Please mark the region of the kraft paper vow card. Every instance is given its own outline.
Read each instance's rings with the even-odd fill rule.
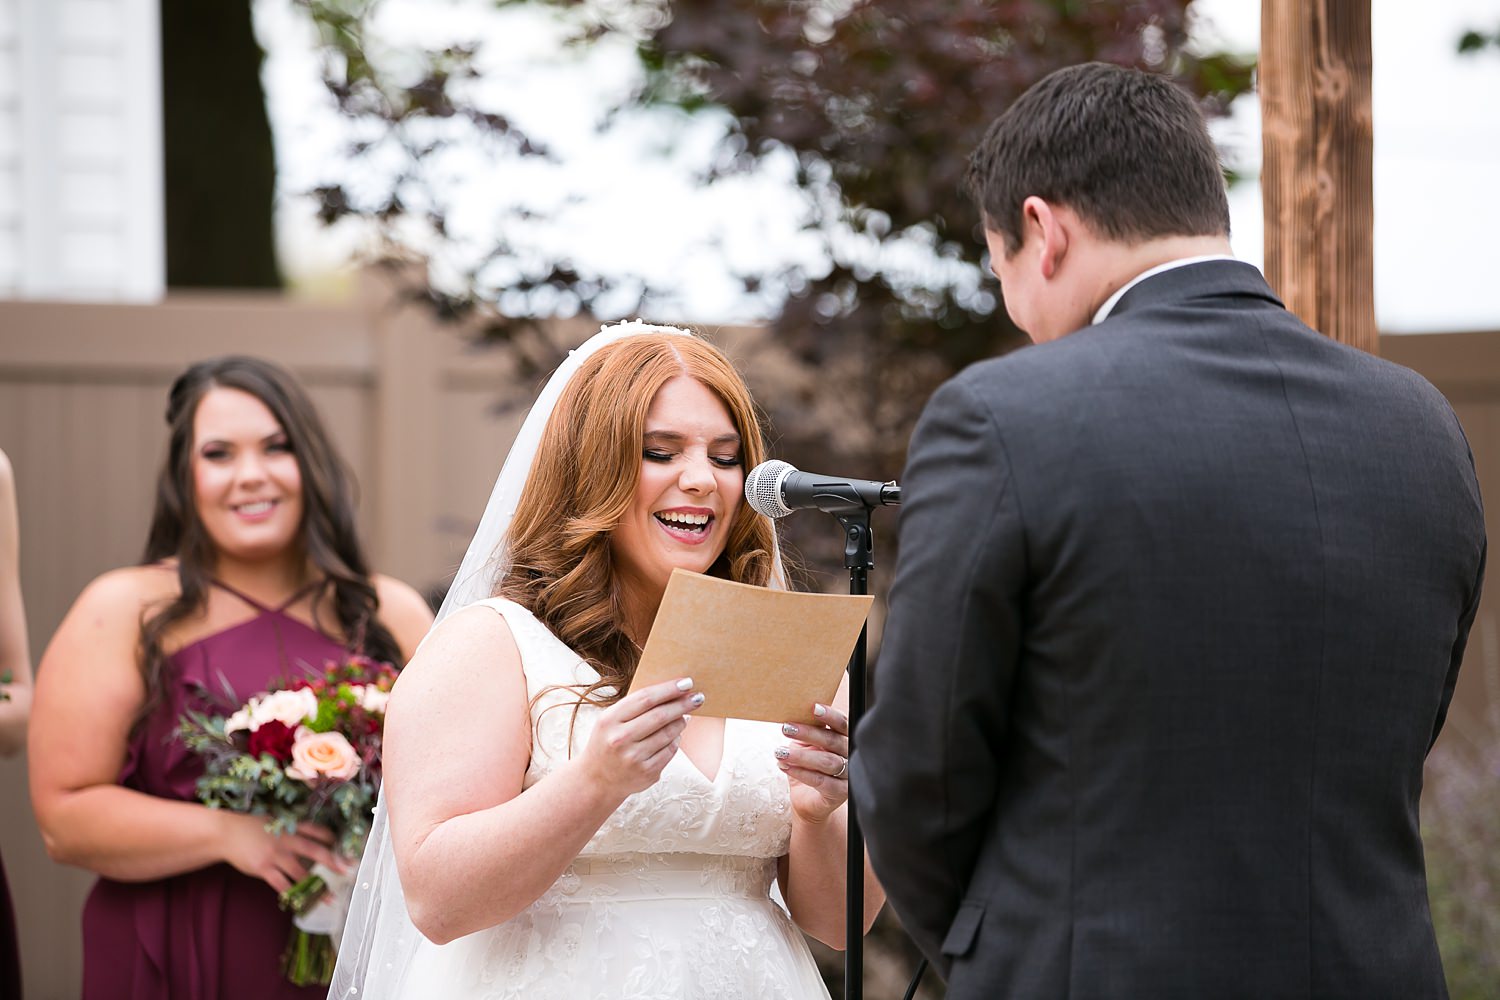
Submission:
[[[813,703],[831,704],[870,608],[874,597],[790,592],[740,584],[676,569],[672,574],[631,686],[632,690],[679,677],[691,677],[706,700],[696,715],[780,722],[819,724],[812,714]]]

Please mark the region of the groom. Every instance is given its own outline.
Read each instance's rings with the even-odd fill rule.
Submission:
[[[1223,173],[1197,107],[1165,78],[1093,63],[1058,71],[1033,87],[994,123],[971,160],[970,179],[1009,314],[1038,345],[970,368],[934,394],[914,434],[905,475],[899,559],[870,712],[859,729],[851,775],[873,862],[899,916],[958,998],[1417,998],[1446,996],[1428,905],[1417,811],[1424,757],[1442,725],[1479,595],[1486,547],[1480,497],[1466,440],[1448,403],[1418,375],[1319,336],[1286,311],[1254,267],[1230,259]]]

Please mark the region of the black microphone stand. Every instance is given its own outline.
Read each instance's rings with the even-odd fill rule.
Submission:
[[[874,565],[870,513],[876,505],[900,505],[902,489],[894,482],[882,484],[878,491],[863,488],[874,484],[831,479],[816,484],[812,506],[834,516],[843,529],[845,565],[849,572],[849,594],[863,596],[869,594],[869,574]],[[863,989],[863,919],[865,851],[851,787],[847,810],[846,883],[845,1000],[861,1000]],[[848,720],[850,760],[854,750],[854,731],[865,710],[867,698],[867,638],[868,624],[862,627],[848,666],[850,685]],[[784,512],[788,512],[783,498],[778,498]]]
[[[863,950],[864,851],[851,782],[847,828],[845,1000],[862,1000]],[[869,570],[874,568],[870,507],[861,506],[831,512],[845,531],[845,564],[849,571],[849,594],[868,595]],[[849,753],[852,761],[855,728],[867,707],[867,625],[862,627],[848,667],[850,681],[849,718]],[[912,1000],[928,964],[923,957],[903,999]],[[890,496],[899,503],[900,491],[889,483]]]
[[[846,934],[844,1000],[859,1000],[862,996],[863,953],[864,849],[851,785],[847,814]],[[849,571],[849,594],[866,596],[869,591],[869,572],[874,566],[869,507],[860,506],[856,509],[832,513],[845,531],[845,564]],[[865,710],[867,686],[867,624],[862,627],[849,664],[849,753],[852,761],[855,729]]]

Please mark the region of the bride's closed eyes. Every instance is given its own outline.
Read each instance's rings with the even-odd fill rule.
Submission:
[[[643,458],[649,461],[660,463],[667,463],[677,457],[677,453],[664,451],[654,448],[648,448],[643,453]],[[742,457],[737,452],[732,454],[710,456],[710,461],[723,468],[739,467],[742,463]]]
[[[688,439],[685,435],[672,431],[651,431],[644,434],[643,459],[657,463],[667,463],[678,457],[683,451]],[[720,468],[733,468],[742,465],[741,443],[738,434],[718,436],[708,443],[710,461]]]

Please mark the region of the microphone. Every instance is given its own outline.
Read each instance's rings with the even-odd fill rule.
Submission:
[[[746,478],[744,490],[747,501],[758,512],[772,519],[781,518],[799,509],[816,509],[835,514],[871,509],[881,505],[900,505],[901,489],[894,481],[885,483],[812,474],[800,471],[788,463],[780,460],[769,460],[755,467]]]

